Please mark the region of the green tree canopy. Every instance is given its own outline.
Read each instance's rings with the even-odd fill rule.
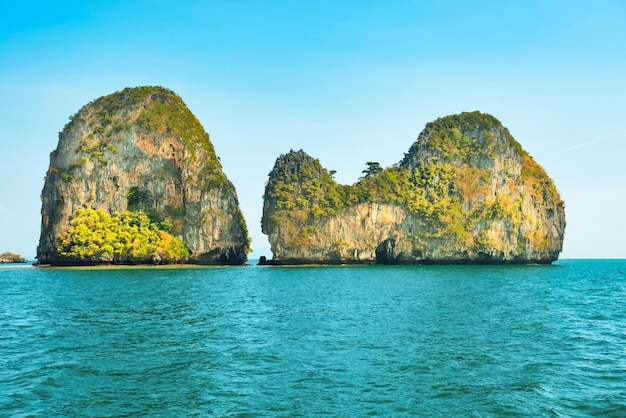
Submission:
[[[371,162],[371,161],[366,163],[367,167],[366,169],[362,171],[362,175],[363,173],[365,178],[373,174],[379,173],[383,171],[383,169],[378,162]]]
[[[162,230],[142,212],[131,212],[115,213],[111,215],[100,209],[78,209],[70,223],[70,228],[60,236],[62,244],[57,251],[61,257],[75,258],[88,261],[109,262],[178,261],[185,260],[189,255],[189,251],[181,240]]]

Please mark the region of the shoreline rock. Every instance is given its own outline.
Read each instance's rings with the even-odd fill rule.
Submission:
[[[0,263],[25,263],[29,262],[25,258],[18,254],[10,252],[7,252],[0,254]]]

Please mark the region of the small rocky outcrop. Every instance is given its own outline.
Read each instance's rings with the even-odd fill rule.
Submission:
[[[18,254],[10,252],[7,252],[0,254],[0,263],[25,263],[29,262],[25,258]]]
[[[40,264],[66,265],[114,263],[158,263],[185,262],[203,264],[245,264],[249,245],[248,234],[233,184],[227,179],[207,133],[179,96],[163,87],[136,87],[99,98],[81,108],[59,134],[58,147],[50,154],[50,163],[42,193],[42,223],[37,255]]]
[[[565,225],[564,205],[551,179],[496,118],[478,111],[444,117],[428,124],[400,163],[384,170],[375,162],[369,162],[362,178],[353,185],[340,185],[333,180],[331,173],[303,151],[293,151],[277,159],[265,189],[262,225],[263,232],[268,235],[273,255],[270,264],[343,263],[417,264],[422,263],[454,264],[463,263],[499,264],[522,263],[551,263],[557,259],[562,249]]]

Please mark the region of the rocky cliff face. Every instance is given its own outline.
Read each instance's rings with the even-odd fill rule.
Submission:
[[[493,116],[474,112],[448,116],[428,124],[399,165],[383,170],[372,164],[358,183],[348,186],[337,184],[319,162],[301,151],[279,156],[272,171],[265,191],[262,229],[268,236],[276,264],[317,263],[549,263],[557,259],[562,248],[565,224],[564,205],[553,183],[545,172]]]
[[[128,210],[145,212],[156,224],[165,225],[172,235],[181,238],[189,250],[189,262],[205,264],[241,264],[245,262],[249,245],[246,226],[240,210],[234,187],[224,174],[207,133],[179,96],[161,87],[130,88],[98,99],[81,108],[59,134],[58,147],[51,153],[50,164],[42,193],[42,226],[37,258],[41,264],[80,264],[85,261],[60,255],[61,241],[78,209],[85,208],[100,209],[109,214],[120,213]],[[131,261],[118,254],[107,261],[122,262]]]

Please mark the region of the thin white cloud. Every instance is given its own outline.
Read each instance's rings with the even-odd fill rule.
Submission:
[[[626,129],[623,129],[604,136],[593,139],[589,141],[577,144],[569,148],[571,150],[582,148],[601,142],[617,137],[624,136],[626,136]]]

